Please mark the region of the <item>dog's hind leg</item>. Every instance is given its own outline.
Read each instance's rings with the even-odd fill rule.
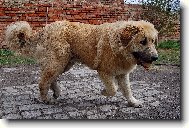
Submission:
[[[56,99],[59,97],[61,90],[58,84],[57,83],[56,78],[51,84],[50,88],[53,92],[53,97]],[[69,62],[64,69],[63,73],[64,72],[67,72],[75,63],[75,61],[74,60],[70,60]]]
[[[51,98],[48,98],[48,92],[50,88],[52,89],[54,93],[53,96],[54,98],[58,98],[59,94],[60,96],[60,91],[59,87],[56,83],[56,80],[59,75],[64,71],[70,59],[71,54],[70,51],[70,46],[68,45],[67,45],[62,46],[61,54],[56,48],[56,51],[51,50],[49,55],[47,52],[47,55],[46,62],[42,67],[41,79],[39,85],[40,93],[40,97],[42,101],[47,102],[47,103],[52,101]]]
[[[103,72],[98,72],[100,77],[103,82],[105,86],[105,88],[101,93],[102,95],[107,96],[114,96],[116,94],[117,90],[117,88],[114,80],[115,80],[114,76],[108,74]]]
[[[134,107],[142,107],[142,103],[134,98],[132,94],[132,91],[130,85],[129,78],[129,74],[125,75],[125,74],[121,75],[116,76],[117,82],[118,80],[118,85],[120,88],[122,93],[126,98],[128,102],[128,105]]]
[[[50,88],[52,83],[53,83],[60,73],[56,71],[60,69],[59,68],[51,67],[53,66],[49,66],[44,68],[43,69],[41,74],[41,78],[39,83],[40,97],[42,101],[48,103],[53,101],[53,99],[48,97],[48,92]]]
[[[58,84],[57,83],[56,79],[51,83],[50,88],[53,92],[53,96],[56,100],[58,98],[61,92],[61,90]]]

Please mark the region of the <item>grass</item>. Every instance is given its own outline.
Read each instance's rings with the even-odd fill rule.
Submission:
[[[13,56],[14,54],[15,53],[9,50],[0,50],[0,56]]]
[[[157,48],[159,56],[159,58],[157,62],[154,63],[156,64],[167,64],[176,65],[180,65],[180,43],[177,41],[173,41],[167,40],[169,41],[160,42]]]
[[[164,41],[159,43],[158,48],[163,49],[174,49],[179,50],[180,48],[180,43],[178,41],[174,41],[168,40],[169,41]]]
[[[159,58],[157,62],[154,63],[156,64],[167,64],[176,65],[180,65],[180,43],[177,41],[173,41],[167,40],[169,41],[160,42],[157,48],[159,56]],[[33,64],[37,63],[33,59],[19,56],[15,56],[13,51],[8,50],[0,50],[0,65],[6,65],[23,64]]]
[[[0,50],[0,65],[7,65],[22,64],[35,64],[35,60],[34,60],[30,58],[20,56],[16,56],[13,54],[15,53],[9,50]]]

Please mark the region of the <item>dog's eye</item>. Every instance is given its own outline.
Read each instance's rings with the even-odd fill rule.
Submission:
[[[146,45],[147,43],[147,38],[143,39],[145,40],[140,41],[140,42],[142,45]]]

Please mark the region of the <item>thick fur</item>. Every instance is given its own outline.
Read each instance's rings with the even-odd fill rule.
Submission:
[[[6,41],[12,49],[23,55],[32,56],[36,58],[41,64],[42,70],[41,75],[41,79],[39,83],[40,94],[41,100],[48,101],[51,99],[47,96],[49,88],[54,91],[54,98],[58,98],[60,94],[60,90],[56,83],[57,77],[62,73],[68,70],[76,61],[80,61],[92,69],[97,70],[98,73],[106,88],[102,92],[103,95],[108,96],[115,96],[117,89],[117,84],[130,105],[136,107],[141,107],[141,102],[137,101],[132,95],[129,79],[129,75],[138,64],[142,65],[143,67],[148,68],[152,61],[150,60],[153,56],[157,56],[157,52],[155,48],[155,44],[157,41],[158,32],[151,23],[144,21],[120,21],[113,23],[107,23],[99,25],[93,25],[74,22],[63,21],[59,21],[46,25],[40,32],[34,32],[26,21],[21,21],[10,24],[7,28],[6,33]],[[132,54],[136,52],[136,56]]]

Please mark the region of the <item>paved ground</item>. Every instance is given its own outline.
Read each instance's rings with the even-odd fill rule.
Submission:
[[[62,92],[57,104],[53,105],[48,105],[41,103],[36,99],[38,96],[39,92],[37,84],[38,82],[40,70],[37,65],[32,65],[12,67],[0,67],[0,118],[9,119],[181,119],[181,112],[180,81],[180,68],[171,66],[158,66],[148,72],[140,67],[131,74],[130,78],[132,82],[132,87],[134,95],[137,99],[141,100],[144,104],[143,108],[133,108],[127,106],[127,102],[119,91],[115,97],[109,97],[101,96],[100,93],[103,88],[103,84],[99,79],[97,73],[80,64],[77,64],[69,71],[59,77],[59,82]]]

